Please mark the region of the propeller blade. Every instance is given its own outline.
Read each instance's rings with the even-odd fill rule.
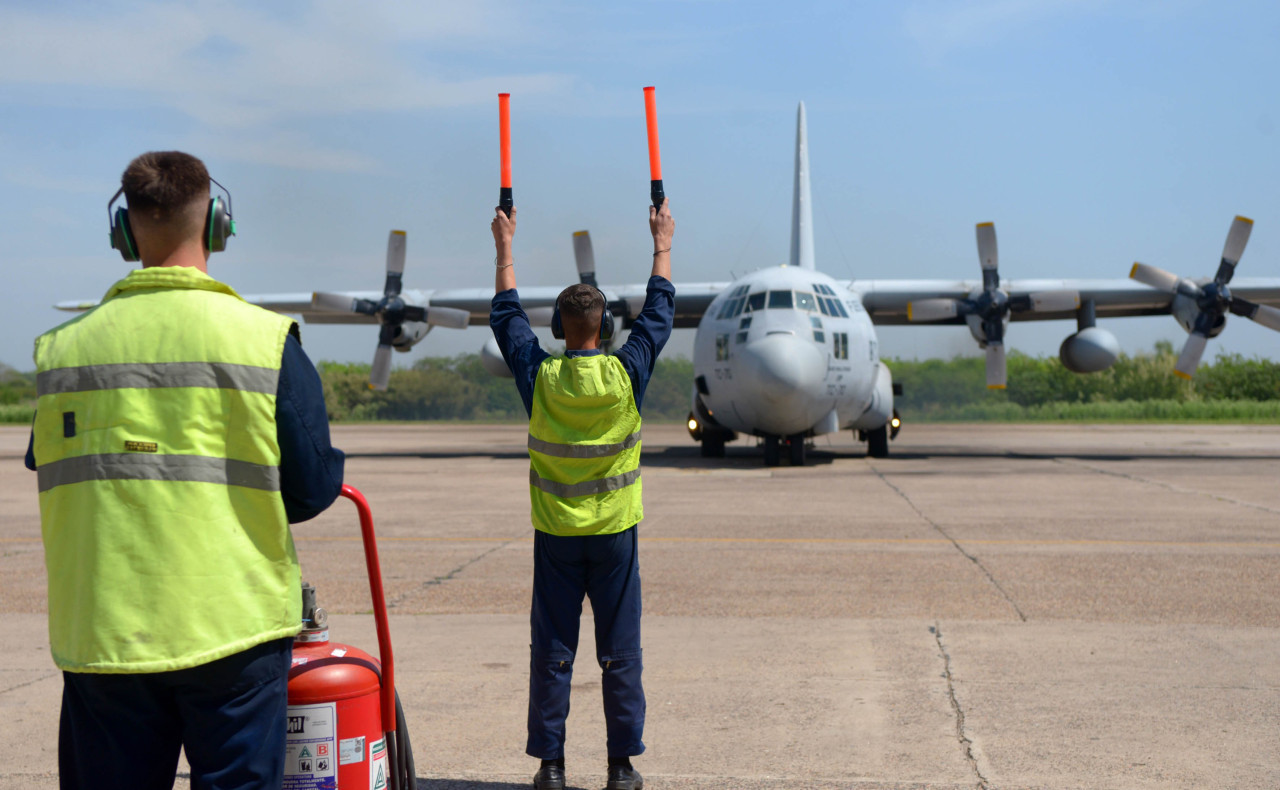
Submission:
[[[977,242],[980,262],[983,275],[983,285],[984,291],[991,292],[999,289],[1000,280],[998,272],[998,255],[994,224],[990,222],[986,223],[979,223],[976,227]]]
[[[375,390],[384,391],[388,388],[391,366],[392,346],[379,344],[376,351],[371,370],[369,388]]]
[[[959,314],[959,303],[952,299],[925,299],[909,302],[907,308],[907,317],[910,322],[926,322],[943,320],[955,317]]]
[[[1005,389],[1007,376],[1005,349],[1002,343],[996,343],[988,342],[986,350],[986,381],[988,389]]]
[[[1235,267],[1243,253],[1252,229],[1253,221],[1247,217],[1237,216],[1233,219],[1225,244],[1219,268],[1214,281],[1220,285],[1229,283],[1234,273]]]
[[[399,332],[399,328],[395,325],[383,324],[380,328],[378,345],[371,369],[369,388],[376,390],[384,390],[388,389],[391,366],[392,343]]]
[[[339,312],[356,312],[356,299],[348,295],[328,292],[313,292],[312,301],[312,309]]]
[[[584,230],[573,233],[573,244],[575,261],[579,275],[580,283],[588,284],[594,287],[598,287],[595,275],[595,264],[592,244],[588,231]]]
[[[405,265],[406,243],[406,231],[392,230],[389,235],[387,251],[386,268],[387,273],[383,293],[387,296],[396,296],[401,292],[402,278]]]
[[[981,268],[985,271],[998,269],[998,254],[994,223],[988,222],[976,224],[976,230],[977,242]]]
[[[1185,343],[1175,366],[1175,374],[1183,378],[1190,379],[1194,376],[1195,372],[1198,367],[1207,342],[1207,336],[1192,331]]]
[[[470,321],[470,313],[465,310],[453,308],[432,306],[426,309],[426,320],[429,325],[457,329],[463,329],[467,327]]]
[[[1230,306],[1230,311],[1234,314],[1245,317],[1265,327],[1280,332],[1280,309],[1270,306],[1257,304],[1238,297],[1233,297]]]
[[[1134,280],[1163,291],[1176,294],[1181,277],[1153,266],[1135,262],[1131,270],[1129,277]]]
[[[1079,291],[1069,290],[1060,291],[1052,291],[1036,292],[1028,294],[1030,302],[1029,311],[1034,312],[1064,312],[1078,309],[1080,305]]]

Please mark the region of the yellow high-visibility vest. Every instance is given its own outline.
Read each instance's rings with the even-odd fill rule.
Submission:
[[[36,339],[38,401],[34,445],[49,591],[49,631],[54,662],[66,671],[113,673],[161,672],[196,666],[299,631],[301,613],[299,568],[279,488],[280,452],[276,436],[275,401],[284,344],[293,321],[244,302],[233,289],[188,266],[138,269],[110,288],[100,305]]]
[[[631,382],[621,362],[614,356],[596,355],[571,358],[548,358],[541,363],[535,383],[528,442],[532,523],[537,530],[556,535],[588,535],[618,533],[632,527],[643,518],[640,472],[641,418],[634,399]]]

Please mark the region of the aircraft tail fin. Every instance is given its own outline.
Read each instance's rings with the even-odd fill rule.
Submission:
[[[813,227],[812,204],[809,175],[809,164],[805,108],[804,103],[800,102],[797,113],[797,125],[791,244],[789,265],[814,270]]]

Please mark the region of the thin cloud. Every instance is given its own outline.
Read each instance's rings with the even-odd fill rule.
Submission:
[[[60,92],[91,90],[118,99],[120,108],[175,110],[209,130],[233,132],[234,138],[259,138],[258,145],[238,146],[234,158],[257,162],[270,153],[284,153],[283,161],[308,167],[294,151],[317,155],[310,169],[368,170],[374,163],[364,154],[327,149],[300,137],[288,140],[278,129],[288,121],[337,117],[358,113],[418,111],[488,102],[499,89],[531,94],[563,91],[571,79],[556,73],[492,75],[486,65],[465,69],[466,60],[478,61],[475,39],[483,37],[486,48],[515,43],[502,35],[530,35],[530,28],[519,25],[518,11],[494,3],[424,4],[405,2],[359,3],[317,0],[286,19],[266,6],[211,2],[194,9],[163,4],[77,10],[0,10],[0,85],[40,89],[31,100],[58,105]],[[496,16],[509,20],[494,36]],[[132,49],[119,47],[121,41],[145,42]]]
[[[1086,15],[1115,5],[1114,0],[984,0],[980,2],[929,2],[912,4],[904,13],[903,20],[906,33],[926,51],[936,55],[959,49],[992,43],[1017,33],[1068,17]]]

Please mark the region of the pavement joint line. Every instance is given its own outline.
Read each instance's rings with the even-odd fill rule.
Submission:
[[[1055,457],[1053,462],[1067,466],[1078,466],[1099,474],[1111,476],[1156,486],[1177,493],[1198,495],[1280,516],[1280,509],[1249,502],[1220,494],[1182,487],[1177,485],[1128,473],[1105,469],[1082,461]]]
[[[974,564],[1011,606],[1022,622],[1028,622],[1025,614],[1007,591],[1003,588],[995,577],[975,555],[969,553],[936,522],[926,515],[907,494],[886,478],[884,474],[869,461],[866,461],[868,468],[887,486],[897,493],[925,522],[929,524],[940,534],[948,540],[955,549]]]
[[[58,677],[62,672],[55,672],[6,688],[0,690],[0,694],[5,694],[42,682],[49,679]]]
[[[516,539],[510,539],[505,542],[488,549],[445,574],[439,575],[425,581],[411,592],[416,592],[436,586],[451,580],[458,574],[489,555],[513,543]],[[405,600],[410,593],[408,591],[387,602],[387,608],[392,609]]]
[[[929,630],[934,635],[936,644],[944,660],[944,676],[946,680],[949,699],[956,718],[955,723],[956,734],[966,759],[978,780],[976,787],[980,790],[989,790],[988,780],[983,776],[976,758],[973,753],[973,743],[968,737],[965,730],[965,715],[956,695],[950,655],[944,643],[939,622],[935,621],[934,625]]]

